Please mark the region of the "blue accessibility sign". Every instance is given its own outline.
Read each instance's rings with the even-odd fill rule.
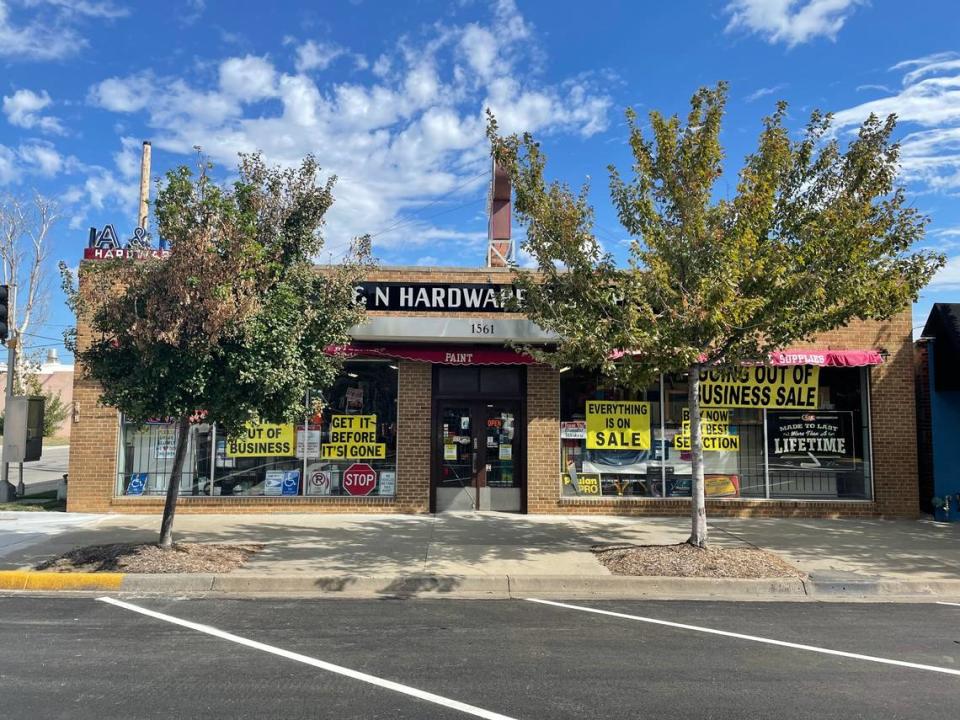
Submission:
[[[287,496],[295,496],[299,494],[300,476],[300,470],[290,470],[284,472],[282,487],[282,495]]]
[[[135,473],[131,475],[126,491],[126,495],[143,495],[148,481],[148,473]]]

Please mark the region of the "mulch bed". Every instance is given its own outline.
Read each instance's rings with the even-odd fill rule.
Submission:
[[[802,574],[795,568],[774,554],[755,548],[731,548],[709,547],[703,549],[684,543],[675,545],[638,546],[634,545],[596,546],[592,548],[599,561],[615,575],[722,578],[757,578],[798,577]]]
[[[175,544],[171,550],[163,550],[155,543],[119,543],[113,544],[88,546],[75,549],[59,557],[39,564],[35,569],[58,572],[115,572],[159,574],[164,573],[227,573],[240,567],[253,555],[263,549],[262,544],[215,544],[185,543]]]

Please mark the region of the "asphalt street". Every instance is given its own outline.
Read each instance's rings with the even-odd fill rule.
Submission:
[[[571,601],[572,608],[521,601],[399,600],[261,600],[121,598],[128,608],[89,598],[0,596],[0,716],[12,718],[566,718],[956,718],[960,684],[960,607],[934,604],[709,603],[705,602]],[[764,639],[848,652],[852,657],[768,644]],[[648,621],[582,612],[580,606],[631,615]],[[706,632],[711,629],[750,636],[734,637]],[[876,659],[920,665],[912,667],[885,664]]]
[[[51,446],[43,448],[42,458],[38,461],[23,463],[23,478],[27,494],[41,493],[51,490],[56,490],[58,482],[68,470],[69,454],[70,446]],[[18,469],[16,464],[10,464],[10,481],[15,487],[18,482]]]

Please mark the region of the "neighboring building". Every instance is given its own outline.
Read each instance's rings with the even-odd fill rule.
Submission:
[[[553,338],[522,316],[502,311],[498,293],[512,292],[511,273],[502,259],[510,256],[509,200],[498,180],[493,195],[488,268],[390,267],[374,269],[356,291],[368,311],[367,322],[355,329],[342,376],[325,395],[323,416],[310,418],[306,429],[266,425],[252,428],[243,439],[226,439],[208,424],[192,427],[179,507],[181,512],[296,511],[357,512],[420,512],[479,509],[537,513],[688,514],[690,489],[689,426],[685,421],[686,379],[666,376],[642,393],[623,393],[582,371],[541,366],[509,348],[509,341],[550,344]],[[858,322],[771,357],[771,365],[743,368],[742,377],[708,378],[702,391],[713,406],[705,416],[708,511],[711,515],[789,517],[915,517],[918,513],[916,438],[910,308],[886,322]],[[68,510],[160,513],[173,454],[176,427],[161,418],[140,428],[124,422],[117,411],[100,405],[96,383],[76,377]],[[79,342],[89,341],[89,328],[79,326]]]
[[[37,375],[42,389],[46,393],[53,395],[59,394],[64,405],[69,407],[72,401],[74,381],[74,365],[61,363],[56,350],[52,348],[47,351],[46,359],[33,374]],[[71,430],[71,422],[69,417],[61,421],[53,433],[53,437],[69,437]],[[6,386],[6,364],[2,363],[0,367],[0,389]],[[5,395],[0,392],[0,412],[4,412],[5,404]]]
[[[941,509],[938,516],[960,521],[960,400],[960,304],[935,303],[924,327],[921,337],[916,343],[916,373],[919,462],[919,501],[924,510],[933,511],[932,498],[939,498],[949,509],[945,512]]]

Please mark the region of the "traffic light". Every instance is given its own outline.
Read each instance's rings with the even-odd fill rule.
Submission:
[[[8,316],[8,310],[9,285],[0,285],[0,341],[5,341],[9,337]]]

